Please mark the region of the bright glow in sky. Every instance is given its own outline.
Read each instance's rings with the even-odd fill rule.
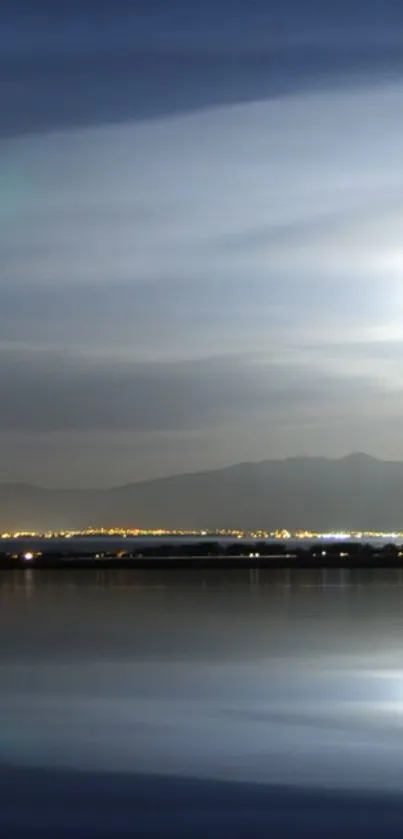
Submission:
[[[39,105],[30,129],[12,130],[14,111],[8,103],[10,133],[0,144],[0,184],[1,317],[0,382],[3,396],[0,414],[0,449],[6,478],[70,484],[111,484],[153,475],[226,464],[238,460],[315,453],[339,456],[355,449],[397,459],[403,457],[399,419],[402,408],[402,285],[403,151],[401,146],[403,77],[373,73],[357,78],[334,74],[332,85],[327,87],[319,73],[309,84],[273,94],[244,96],[234,88],[215,103],[195,100],[169,113],[161,87],[158,92],[160,114],[133,113],[118,121],[106,112],[78,126],[53,101],[54,125],[38,125]],[[299,77],[294,32],[278,43],[295,57],[287,79]],[[362,37],[346,24],[346,31],[371,57],[371,24]],[[335,67],[342,64],[342,46],[335,42]],[[118,29],[117,23],[109,47],[115,49]],[[84,43],[88,31],[76,22]]]

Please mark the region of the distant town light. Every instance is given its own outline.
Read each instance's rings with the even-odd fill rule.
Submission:
[[[33,553],[29,552],[28,552],[24,554],[23,557],[25,561],[31,561],[35,558],[34,557]]]

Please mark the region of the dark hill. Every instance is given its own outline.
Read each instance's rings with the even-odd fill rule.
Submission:
[[[0,526],[1,530],[81,528],[92,526],[123,526],[208,529],[221,528],[289,528],[310,528],[319,530],[344,529],[394,530],[403,527],[403,462],[385,462],[360,453],[336,460],[305,457],[240,464],[229,468],[199,473],[186,474],[104,490],[47,490],[27,485],[0,484]]]

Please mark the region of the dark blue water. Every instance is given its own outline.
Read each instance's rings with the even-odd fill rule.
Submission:
[[[403,573],[398,571],[267,571],[187,572],[115,571],[37,572],[33,569],[0,573],[0,836],[111,836],[217,836],[335,836],[348,828],[369,837],[403,835],[403,718]]]

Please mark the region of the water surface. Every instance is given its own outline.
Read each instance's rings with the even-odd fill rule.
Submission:
[[[2,723],[0,762],[19,771],[85,772],[87,778],[123,773],[124,777],[174,778],[201,783],[236,783],[290,787],[317,793],[324,788],[338,794],[401,793],[403,773],[403,576],[401,571],[332,570],[260,571],[44,571],[29,569],[0,573],[0,712]]]

